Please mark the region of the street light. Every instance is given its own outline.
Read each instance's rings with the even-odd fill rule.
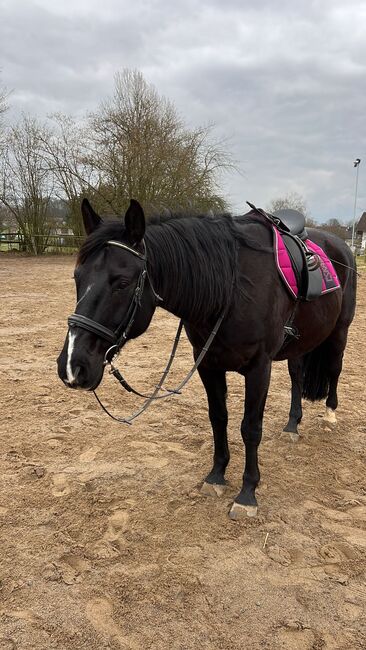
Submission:
[[[355,224],[356,214],[357,200],[358,182],[359,166],[361,162],[361,159],[357,158],[356,158],[353,163],[354,168],[356,168],[356,180],[355,189],[354,208],[353,219],[352,234],[352,238],[351,247],[353,254],[355,251],[354,241],[355,239]]]

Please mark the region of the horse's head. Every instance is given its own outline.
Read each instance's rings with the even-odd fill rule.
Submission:
[[[145,229],[145,217],[141,207],[137,201],[132,200],[125,216],[125,224],[112,225],[114,237],[111,237],[111,224],[104,224],[99,216],[94,211],[86,198],[81,205],[85,230],[88,236],[80,250],[74,274],[77,294],[75,313],[69,319],[69,330],[61,353],[58,359],[58,374],[67,387],[91,390],[96,388],[102,379],[106,354],[109,349],[108,359],[129,339],[137,337],[146,330],[150,322],[156,306],[155,295],[147,275],[145,244],[143,240]]]

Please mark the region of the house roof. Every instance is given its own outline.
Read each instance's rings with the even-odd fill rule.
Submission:
[[[359,231],[366,232],[366,212],[363,212],[363,213],[357,225],[356,231]]]

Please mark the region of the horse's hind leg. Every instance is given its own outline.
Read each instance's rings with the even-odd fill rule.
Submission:
[[[225,371],[217,370],[209,370],[201,366],[198,370],[207,394],[209,410],[209,416],[213,432],[214,446],[213,466],[206,478],[202,487],[201,493],[212,496],[220,496],[224,493],[226,484],[225,473],[230,457],[227,438],[227,430],[228,416],[226,404],[227,387],[226,382],[226,375]]]
[[[296,442],[298,439],[298,431],[297,427],[302,418],[302,396],[303,374],[303,361],[301,356],[297,358],[288,360],[288,368],[291,380],[291,404],[288,422],[284,429],[285,432],[289,432],[293,441]]]
[[[348,326],[344,326],[338,325],[327,341],[328,355],[329,390],[326,402],[326,412],[323,419],[324,423],[328,425],[334,426],[337,421],[335,412],[338,405],[338,400],[337,391],[339,378],[342,368],[344,351],[346,346],[348,330]]]

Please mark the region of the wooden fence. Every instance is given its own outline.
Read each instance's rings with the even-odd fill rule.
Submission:
[[[37,247],[47,253],[70,253],[74,252],[79,248],[80,244],[83,240],[83,237],[79,237],[71,234],[55,233],[51,233],[47,235],[33,235],[29,238],[36,243],[41,244]],[[19,232],[7,233],[0,233],[0,251],[18,251],[23,252],[27,250],[23,235]]]

